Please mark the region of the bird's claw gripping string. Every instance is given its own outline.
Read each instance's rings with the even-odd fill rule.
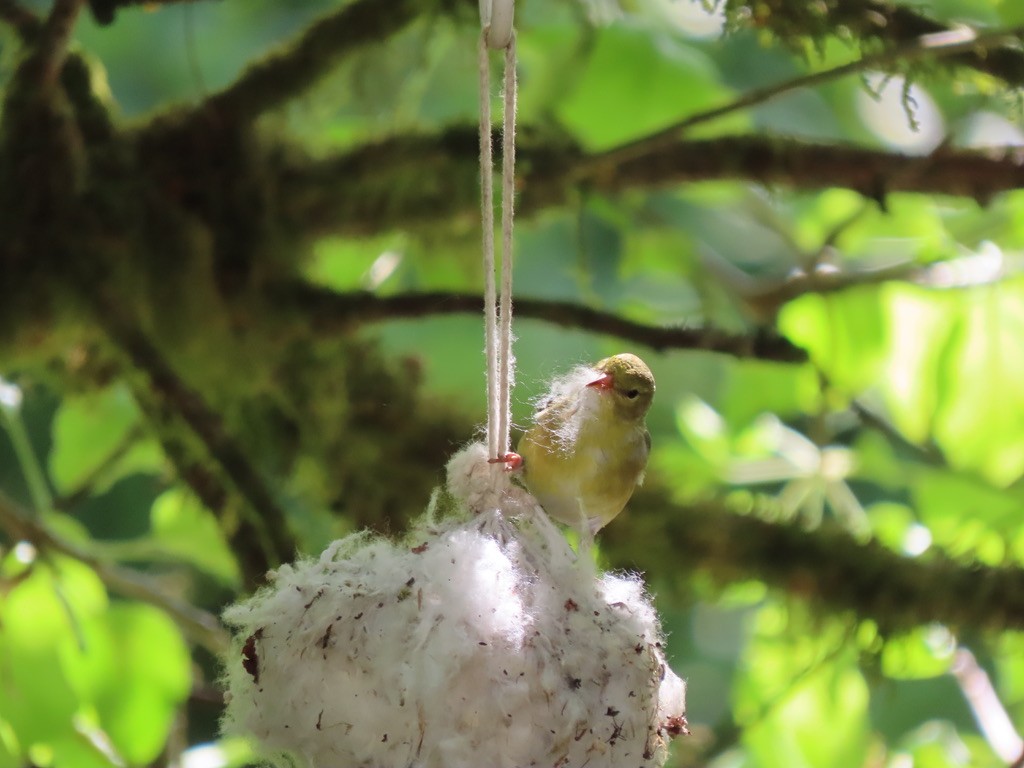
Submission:
[[[515,452],[507,452],[497,457],[488,459],[488,464],[505,464],[504,468],[506,472],[513,472],[522,468],[524,461],[521,455]]]

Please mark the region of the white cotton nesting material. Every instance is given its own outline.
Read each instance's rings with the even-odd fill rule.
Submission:
[[[449,489],[465,508],[465,515],[438,521],[428,514],[404,544],[360,534],[335,542],[318,558],[279,568],[269,587],[225,612],[225,620],[236,629],[235,651],[227,664],[228,703],[225,726],[228,731],[253,735],[269,759],[283,764],[291,757],[314,768],[387,767],[455,768],[553,766],[557,768],[659,766],[666,760],[668,738],[685,730],[684,683],[666,666],[660,625],[639,576],[597,575],[587,558],[579,560],[527,492],[512,486],[487,464],[484,446],[473,444],[449,463]]]
[[[554,379],[551,383],[547,392],[539,398],[535,404],[535,411],[540,412],[554,404],[563,403],[573,404],[570,410],[560,409],[560,417],[555,421],[554,436],[560,444],[568,450],[576,443],[581,427],[592,419],[601,399],[599,393],[586,387],[601,375],[591,366],[580,364],[565,374]]]

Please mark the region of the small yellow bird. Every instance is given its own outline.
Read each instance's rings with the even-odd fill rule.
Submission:
[[[644,420],[655,393],[655,381],[650,369],[639,357],[627,353],[605,358],[592,367],[581,367],[556,384],[535,415],[535,424],[520,440],[517,450],[522,459],[524,484],[551,517],[578,529],[586,542],[620,513],[643,478],[652,442]]]

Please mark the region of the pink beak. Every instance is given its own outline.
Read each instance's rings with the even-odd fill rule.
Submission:
[[[604,391],[611,390],[614,385],[614,378],[611,372],[603,375],[599,378],[587,384],[586,386],[596,388],[599,390]]]

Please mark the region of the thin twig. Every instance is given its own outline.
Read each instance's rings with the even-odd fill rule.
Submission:
[[[1024,25],[980,34],[968,29],[923,35],[911,43],[894,46],[888,49],[833,68],[808,74],[765,87],[751,90],[737,99],[713,109],[695,114],[651,134],[592,156],[587,163],[577,169],[577,173],[590,171],[592,163],[601,166],[616,165],[675,143],[683,131],[766,102],[790,92],[820,85],[847,76],[901,62],[912,62],[927,58],[943,58],[970,51],[980,51],[1017,41],[1024,32]]]
[[[6,430],[14,453],[23,477],[29,490],[35,515],[43,515],[53,509],[53,498],[46,475],[33,447],[23,420],[20,407],[11,407],[0,404],[0,426]]]
[[[101,561],[81,547],[62,538],[40,523],[32,519],[11,500],[0,492],[0,526],[12,539],[29,541],[41,551],[65,555],[88,565],[111,590],[123,596],[149,603],[167,612],[190,639],[219,657],[229,646],[228,635],[215,616],[184,601],[166,594],[151,577],[133,570]]]
[[[663,327],[639,323],[611,313],[570,302],[516,298],[514,310],[518,317],[541,320],[564,327],[577,328],[618,337],[656,350],[675,349],[699,350],[785,362],[800,362],[806,360],[806,353],[783,338],[765,333],[733,334],[709,328]],[[341,294],[299,282],[288,286],[276,294],[281,306],[302,314],[318,333],[334,333],[363,323],[446,314],[480,314],[484,300],[477,294],[452,292],[408,293],[386,296],[363,292]]]

